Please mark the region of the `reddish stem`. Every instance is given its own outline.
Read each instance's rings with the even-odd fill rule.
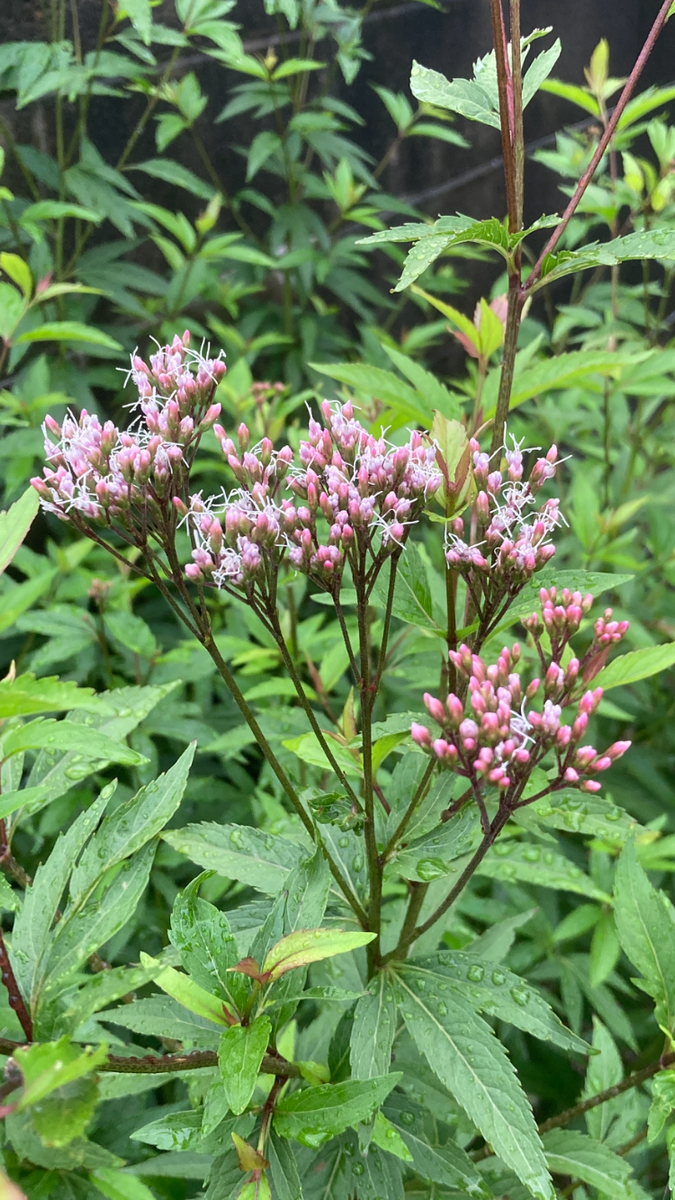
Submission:
[[[0,977],[2,982],[7,989],[9,1004],[17,1016],[27,1040],[32,1041],[33,1032],[32,1021],[22,996],[14,974],[1,930],[0,931]]]

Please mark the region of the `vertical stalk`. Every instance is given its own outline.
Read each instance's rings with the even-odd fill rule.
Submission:
[[[370,654],[367,621],[367,603],[365,591],[365,564],[360,562],[360,570],[356,572],[357,608],[361,674],[360,685],[361,699],[362,751],[364,778],[364,798],[365,818],[364,829],[369,877],[368,928],[377,935],[367,948],[369,978],[373,973],[380,961],[380,938],[382,883],[382,867],[378,853],[375,822],[372,753],[372,703]]]

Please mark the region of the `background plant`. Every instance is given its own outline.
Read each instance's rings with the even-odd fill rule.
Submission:
[[[563,1190],[662,1190],[670,1134],[669,679],[669,134],[651,115],[670,98],[668,90],[636,97],[619,113],[614,141],[566,228],[562,250],[518,277],[519,252],[534,264],[557,220],[523,238],[517,211],[511,225],[445,217],[393,234],[414,243],[398,294],[442,320],[402,340],[363,328],[350,362],[318,365],[342,387],[341,404],[308,430],[295,382],[254,386],[238,364],[218,382],[209,367],[193,429],[172,427],[173,411],[159,401],[160,442],[182,443],[182,466],[170,472],[138,425],[127,460],[115,458],[135,512],[147,514],[131,534],[118,511],[117,564],[85,535],[111,536],[80,509],[45,548],[31,533],[5,573],[2,618],[19,676],[3,683],[3,862],[15,887],[7,887],[2,904],[15,913],[4,1044],[34,1041],[10,1063],[3,1098],[8,1112],[6,1166],[27,1195],[549,1193],[548,1169]],[[564,716],[551,710],[582,688],[622,689],[596,709],[583,736],[631,753],[611,772],[611,802],[532,774],[531,805],[515,811],[463,891],[459,878],[482,835],[480,803],[468,803],[437,764],[470,754],[472,785],[478,785],[484,827],[505,809],[488,783],[490,721],[474,731],[436,700],[453,690],[461,706],[472,674],[472,695],[487,687],[482,668],[458,649],[464,637],[493,666],[492,686],[543,674],[546,706],[529,697],[525,712],[542,712],[541,751],[557,739]],[[410,423],[433,429],[440,477],[426,517],[394,530],[399,513],[380,496],[365,552],[378,567],[368,596],[328,582],[322,560],[356,565],[351,539],[312,515],[305,456],[358,416],[376,442],[384,428],[400,450]],[[556,568],[527,560],[536,522],[521,522],[515,556],[501,553],[500,514],[510,485],[521,482],[516,451],[490,486],[488,465],[468,436],[478,434],[484,445],[512,366],[510,431],[526,444],[559,444],[557,488],[571,529],[558,528]],[[288,569],[292,545],[267,538],[264,563],[276,573],[276,607],[253,577],[222,591],[184,582],[193,549],[194,583],[211,582],[225,549],[244,555],[259,483],[287,440],[305,480],[291,472],[310,513],[305,529],[335,554]],[[445,257],[467,244],[502,257],[511,280],[498,280],[472,320],[441,298],[448,279]],[[611,96],[605,48],[593,57],[586,89],[567,89],[597,120],[546,160],[574,185],[597,146]],[[470,355],[464,379],[439,381],[412,354],[450,327]],[[498,84],[518,95],[517,65],[497,56],[477,69],[483,119],[499,124]],[[37,417],[53,406],[68,470],[79,476],[77,423],[63,422],[67,393],[32,392]],[[13,363],[11,419],[26,421],[33,387],[45,387],[45,359]],[[455,110],[477,91],[415,69],[412,87]],[[17,245],[2,261],[17,297],[35,298],[24,318],[30,325],[42,302],[18,262]],[[36,508],[28,494],[6,520],[6,561],[21,542]],[[189,501],[197,491],[245,489],[225,513]],[[615,593],[614,615],[587,624],[587,590]],[[100,336],[92,310],[45,310],[55,322],[84,319],[76,334]],[[166,523],[174,490],[194,515],[188,537]],[[501,1042],[535,1101],[545,1157]],[[577,1106],[585,1033],[600,1053],[588,1059],[586,1116]],[[45,304],[109,304],[89,292],[48,295]],[[58,370],[74,372],[85,343],[67,342]],[[193,622],[189,637],[162,606],[161,591]],[[367,651],[352,680],[344,635]],[[505,130],[505,160],[520,156],[517,121]],[[466,1055],[448,1050],[439,1026],[471,1042]],[[554,66],[555,46],[529,67],[537,80]],[[366,885],[391,850],[381,896]],[[225,431],[216,440],[209,403],[222,403]],[[632,649],[604,665],[611,643],[623,636]],[[394,976],[408,1033],[394,1022]],[[412,963],[401,968],[406,937],[416,929]],[[90,375],[101,405],[111,376]],[[13,465],[16,493],[34,461]],[[643,1085],[655,1076],[649,1127]],[[463,1063],[490,1087],[467,1086]],[[366,658],[379,691],[363,690]],[[300,823],[329,851],[313,853]],[[543,584],[543,619],[529,620]],[[648,1000],[630,985],[637,970]]]

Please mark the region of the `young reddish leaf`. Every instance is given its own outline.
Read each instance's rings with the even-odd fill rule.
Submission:
[[[295,932],[283,938],[269,951],[262,968],[272,983],[290,970],[365,946],[374,939],[375,933],[356,931],[344,931],[328,929],[314,929]]]
[[[237,1153],[240,1169],[248,1172],[256,1170],[263,1170],[269,1167],[269,1163],[259,1151],[247,1142],[234,1131],[231,1135]]]

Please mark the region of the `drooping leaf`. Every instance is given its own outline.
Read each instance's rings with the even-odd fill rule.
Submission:
[[[221,1036],[218,1053],[220,1072],[229,1107],[233,1113],[240,1114],[246,1109],[252,1097],[260,1067],[269,1042],[272,1028],[269,1018],[263,1015],[257,1017],[247,1026],[235,1025],[225,1030]]]
[[[457,1144],[449,1127],[443,1127],[442,1123],[433,1119],[427,1111],[406,1096],[394,1091],[385,1101],[384,1112],[410,1152],[415,1172],[430,1182],[470,1196],[489,1198],[492,1193],[466,1152]]]
[[[123,351],[123,346],[113,338],[98,328],[74,321],[69,321],[65,321],[46,323],[38,326],[19,335],[15,340],[16,344],[29,344],[37,342],[54,341],[99,346],[112,351]]]
[[[538,1200],[553,1200],[553,1191],[532,1111],[504,1049],[487,1024],[476,1013],[468,1001],[456,995],[443,977],[425,973],[424,978],[418,977],[414,968],[400,967],[396,975],[396,985],[401,1012],[407,1027],[417,1046],[441,1081],[453,1094],[479,1129],[486,1140]]]
[[[393,1073],[383,1077],[311,1087],[294,1092],[280,1100],[275,1109],[274,1128],[280,1136],[297,1140],[303,1145],[312,1148],[318,1147],[347,1128],[369,1118],[400,1080],[400,1073]]]
[[[128,1029],[138,1034],[181,1041],[199,1047],[216,1049],[223,1024],[215,1025],[212,1017],[202,1017],[192,1013],[184,1005],[165,995],[157,995],[148,998],[138,999],[131,1005],[123,1004],[116,1008],[102,1011],[98,1015],[98,1020]]]
[[[490,849],[476,870],[479,874],[507,882],[518,881],[572,892],[605,902],[611,899],[595,882],[570,860],[560,853],[552,849],[519,839],[505,839]]]
[[[203,823],[199,825],[190,825],[183,829],[163,831],[162,837],[170,845],[206,869],[213,870],[227,878],[237,879],[269,894],[276,894],[284,885],[289,873],[298,863],[302,855],[301,847],[283,837],[263,832],[248,826]]]
[[[565,1027],[541,995],[526,981],[502,965],[483,959],[469,951],[441,950],[430,956],[411,960],[411,964],[421,972],[427,972],[433,977],[442,976],[456,992],[464,996],[476,1010],[501,1019],[544,1041],[549,1041],[568,1051],[585,1054],[589,1052],[588,1044]]]
[[[1,742],[4,757],[26,750],[39,749],[69,751],[87,755],[91,758],[96,758],[127,765],[137,765],[144,761],[143,756],[99,731],[65,720],[58,721],[50,718],[37,718],[10,731]]]
[[[664,894],[656,892],[636,858],[634,842],[627,842],[619,859],[615,875],[614,908],[618,936],[623,950],[642,976],[641,985],[656,1001],[656,1019],[667,1032],[675,1029],[675,957],[671,951],[675,928],[673,911]]]
[[[222,1000],[203,989],[188,976],[181,973],[171,967],[165,967],[159,974],[155,975],[155,981],[162,990],[190,1011],[221,1026],[227,1024],[223,1009]],[[142,966],[155,967],[155,961],[149,955],[141,953]]]
[[[554,1173],[579,1179],[606,1195],[627,1197],[631,1195],[629,1184],[632,1169],[629,1163],[606,1146],[578,1130],[556,1129],[544,1135],[543,1142],[547,1162],[550,1170]]]

